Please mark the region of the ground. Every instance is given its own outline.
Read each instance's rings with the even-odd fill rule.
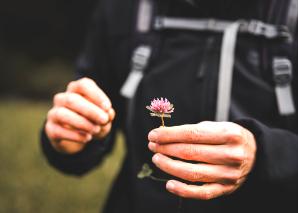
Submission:
[[[106,158],[103,164],[90,173],[83,177],[79,178],[71,176],[66,176],[50,167],[47,163],[41,152],[39,144],[39,130],[44,120],[47,111],[50,107],[49,103],[24,100],[14,100],[0,99],[0,162],[1,166],[0,185],[0,211],[12,213],[16,212],[29,213],[35,212],[50,213],[70,212],[75,213],[88,213],[99,212],[105,200],[112,181],[120,166],[124,151],[122,136],[119,135],[116,146],[110,156]]]

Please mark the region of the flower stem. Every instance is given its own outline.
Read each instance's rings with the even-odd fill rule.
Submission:
[[[162,182],[166,182],[169,180],[166,179],[158,178],[151,175],[147,177],[153,180]]]
[[[164,124],[164,115],[163,114],[161,115],[162,127],[166,126]]]

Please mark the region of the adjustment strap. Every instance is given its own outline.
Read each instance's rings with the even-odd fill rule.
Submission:
[[[185,30],[205,31],[218,32],[224,32],[227,27],[234,23],[234,22],[222,20],[210,19],[193,19],[179,18],[161,17],[157,17],[154,22],[154,26],[153,26],[155,30],[168,30],[172,29]],[[249,34],[256,36],[262,36],[269,39],[282,38],[288,39],[291,38],[291,34],[289,32],[288,28],[284,26],[277,26],[265,23],[261,21],[257,20],[252,20],[248,21],[242,20],[241,19],[240,24],[239,32]]]
[[[238,31],[240,26],[240,22],[235,22],[226,28],[224,32],[221,50],[220,60],[219,75],[218,80],[217,99],[216,114],[216,118],[215,116],[216,121],[228,121],[229,117],[230,104],[231,96],[232,81],[234,64],[236,44]]]
[[[288,115],[295,114],[295,109],[292,92],[291,86],[292,74],[292,64],[290,60],[286,58],[279,57],[275,57],[274,59],[273,57],[273,70],[275,85],[275,90],[277,101],[278,109],[280,114],[283,115]]]

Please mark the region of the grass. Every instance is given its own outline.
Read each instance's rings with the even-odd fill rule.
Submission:
[[[0,131],[1,135],[0,140],[0,206],[0,212],[14,213],[15,212],[29,213],[34,212],[50,213],[70,212],[75,213],[84,212],[88,213],[99,212],[106,198],[106,196],[114,177],[118,170],[124,153],[124,148],[121,135],[118,138],[117,143],[111,155],[107,157],[103,164],[92,172],[81,178],[74,177],[65,175],[56,171],[48,165],[40,150],[39,141],[39,130],[43,122],[47,111],[51,106],[47,103],[18,100],[0,100]]]

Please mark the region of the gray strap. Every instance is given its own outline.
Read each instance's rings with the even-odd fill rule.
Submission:
[[[290,0],[288,11],[288,14],[287,23],[286,23],[289,28],[289,29],[293,36],[294,38],[296,31],[297,27],[298,15],[298,0]]]
[[[145,33],[149,31],[150,30],[151,20],[152,16],[153,8],[152,0],[140,0],[139,8],[138,12],[137,23],[137,30],[142,33]]]
[[[154,27],[156,30],[167,29],[174,29],[187,30],[208,31],[223,32],[226,28],[228,26],[232,23],[228,21],[218,21],[214,19],[195,19],[177,18],[161,17],[157,17],[155,20]]]
[[[132,98],[134,95],[137,89],[139,84],[142,79],[144,74],[144,70],[146,69],[148,62],[151,56],[151,47],[143,45],[141,45],[135,49],[132,59],[132,69],[122,87],[121,86],[120,94],[124,97],[128,98]]]
[[[220,62],[218,82],[217,98],[216,115],[216,121],[228,121],[229,117],[229,113],[231,96],[232,81],[234,64],[235,52],[237,38],[237,34],[239,29],[240,23],[236,22],[226,28],[224,32],[221,50]]]
[[[291,87],[292,73],[292,65],[290,60],[286,58],[277,57],[273,59],[273,68],[275,84],[276,84],[275,89],[279,113],[282,115],[288,115],[295,114],[295,107],[293,99],[292,91]]]
[[[154,29],[158,30],[169,29],[192,30],[201,31],[224,32],[224,30],[234,22],[221,20],[209,19],[195,19],[177,18],[161,17],[157,17],[154,22]],[[242,20],[239,30],[240,33],[245,33],[250,34],[256,36],[263,36],[269,39],[280,38],[287,38],[291,37],[291,36],[287,28],[282,26],[277,26],[265,23],[261,21],[255,20],[246,21]]]

